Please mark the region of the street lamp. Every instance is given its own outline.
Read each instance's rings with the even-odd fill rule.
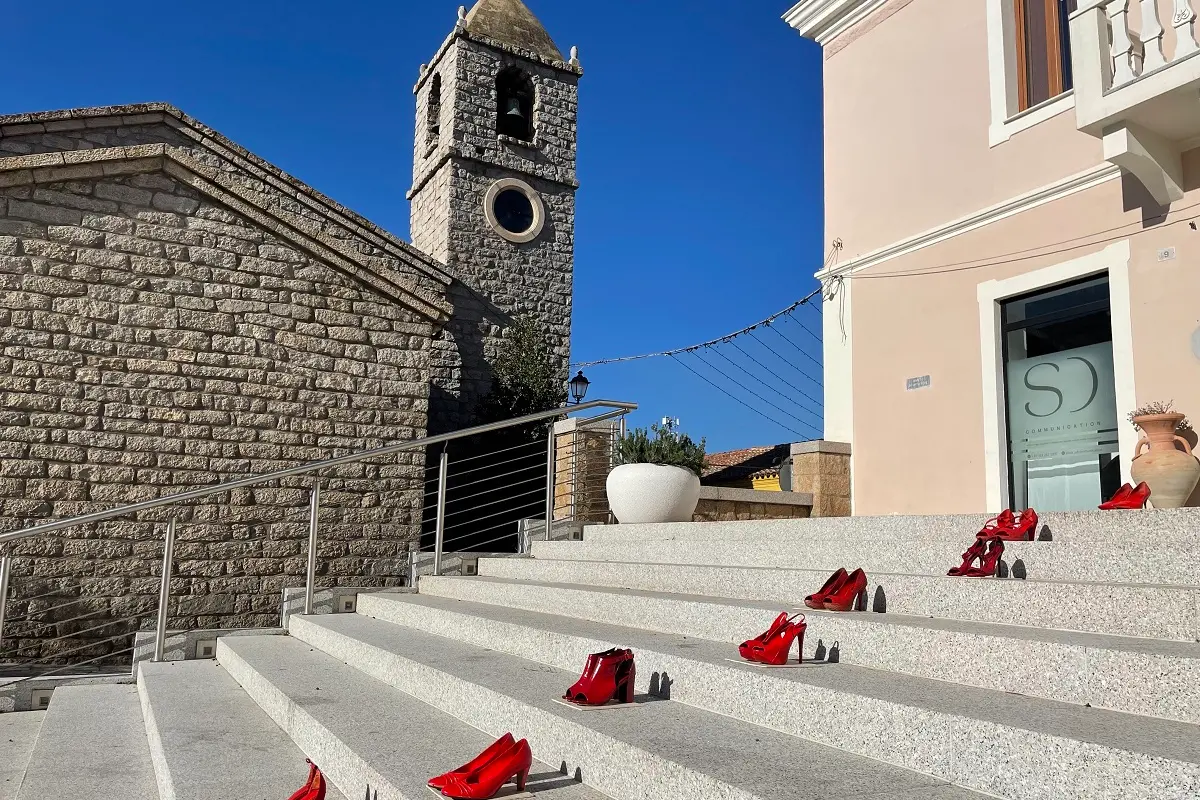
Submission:
[[[585,397],[589,388],[590,382],[580,370],[577,375],[569,383],[569,387],[570,393],[576,404],[581,403]]]

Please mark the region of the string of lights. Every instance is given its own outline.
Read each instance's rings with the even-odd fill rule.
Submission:
[[[714,382],[682,360],[675,354],[669,354],[670,358],[711,386],[754,413],[766,419],[776,425],[798,436],[808,435],[800,432],[751,405]]]
[[[654,358],[674,356],[694,352],[701,349],[730,342],[738,338],[752,333],[762,327],[771,327],[772,323],[786,316],[790,316],[796,310],[810,303],[822,293],[819,287],[805,297],[797,301],[788,307],[754,324],[728,335],[687,347],[639,355],[579,362],[571,366],[576,369],[619,363],[624,363]]]

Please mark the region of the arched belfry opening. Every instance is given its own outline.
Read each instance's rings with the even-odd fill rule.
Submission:
[[[523,71],[515,67],[510,67],[501,71],[497,78],[497,133],[525,141],[532,141],[534,132],[533,116],[534,100],[534,88],[531,80]]]

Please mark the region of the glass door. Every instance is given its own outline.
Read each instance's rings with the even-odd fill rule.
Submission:
[[[1013,510],[1033,507],[1041,511],[1092,510],[1121,484],[1108,279],[1101,276],[1003,302],[1002,309],[1011,499]]]

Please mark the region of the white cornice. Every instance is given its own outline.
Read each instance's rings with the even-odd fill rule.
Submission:
[[[782,17],[785,21],[804,37],[814,40],[823,46],[882,6],[887,0],[801,0]]]
[[[1105,163],[1096,167],[929,230],[890,245],[834,265],[817,273],[814,277],[823,281],[838,275],[848,275],[924,248],[1045,204],[1091,188],[1120,176],[1120,169],[1113,164]]]

